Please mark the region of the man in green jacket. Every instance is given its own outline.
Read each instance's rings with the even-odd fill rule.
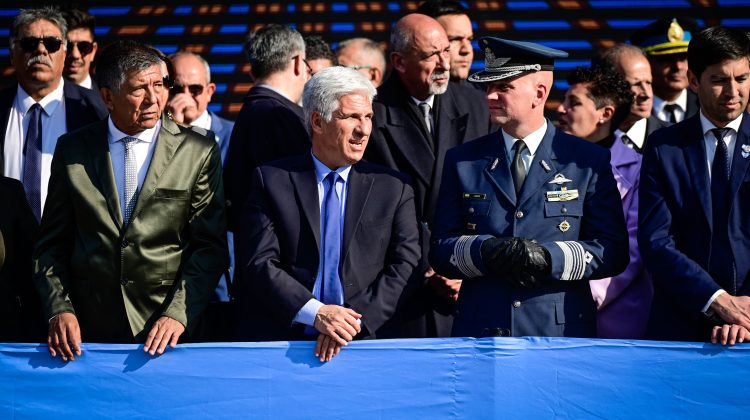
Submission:
[[[97,82],[111,116],[106,120],[61,136],[53,159],[48,197],[34,257],[34,280],[49,318],[48,344],[51,356],[60,355],[65,362],[81,354],[80,339],[91,342],[145,343],[144,350],[152,355],[163,353],[167,345],[174,347],[184,332],[191,332],[228,262],[225,228],[225,213],[219,148],[214,141],[161,117],[168,80],[161,70],[159,57],[149,47],[130,41],[119,41],[107,47],[98,59]]]

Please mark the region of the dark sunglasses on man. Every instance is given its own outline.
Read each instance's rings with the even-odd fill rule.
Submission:
[[[182,93],[187,89],[191,96],[197,96],[203,93],[204,86],[199,84],[192,84],[186,86],[174,83],[172,87],[170,92],[172,96]]]
[[[68,40],[68,48],[67,53],[70,54],[74,48],[77,48],[81,55],[81,56],[85,56],[89,54],[93,51],[94,47],[93,42],[85,41],[72,41]]]
[[[31,53],[37,50],[39,43],[43,43],[46,50],[50,53],[54,53],[58,51],[61,47],[63,45],[63,41],[59,38],[53,36],[41,37],[43,38],[35,37],[24,37],[17,40],[16,42],[24,52]]]

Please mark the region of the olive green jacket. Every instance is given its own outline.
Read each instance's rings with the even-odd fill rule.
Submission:
[[[64,312],[73,312],[77,316],[84,341],[117,342],[143,342],[153,321],[164,315],[181,322],[189,333],[208,302],[212,292],[228,264],[224,199],[219,148],[215,142],[165,119],[162,123],[149,168],[141,188],[130,224],[124,224],[107,141],[107,120],[92,124],[60,137],[53,159],[48,194],[34,256],[34,281],[48,317]]]

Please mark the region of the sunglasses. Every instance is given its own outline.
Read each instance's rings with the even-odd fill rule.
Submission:
[[[73,47],[68,49],[68,54],[70,54],[73,48],[77,48],[81,55],[84,56],[89,54],[93,51],[94,47],[93,42],[85,41],[72,41],[68,40],[68,45]]]
[[[193,84],[185,86],[178,84],[174,84],[171,89],[171,94],[174,95],[185,92],[186,87],[192,96],[197,96],[203,93],[204,86],[199,84]]]
[[[17,43],[24,52],[29,53],[36,51],[39,43],[43,43],[46,50],[50,53],[54,53],[58,51],[63,44],[62,40],[56,37],[50,36],[41,38],[37,37],[24,37],[17,40]]]

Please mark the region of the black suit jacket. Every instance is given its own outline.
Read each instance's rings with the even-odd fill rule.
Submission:
[[[243,272],[238,284],[239,338],[244,341],[311,339],[303,334],[303,326],[291,324],[298,311],[313,297],[312,290],[319,267],[320,213],[314,166],[309,151],[307,155],[284,159],[257,168],[252,178],[250,196],[244,208],[239,231],[235,233],[237,268]],[[414,192],[400,173],[360,161],[352,167],[348,180],[340,274],[344,289],[344,305],[362,314],[363,331],[358,338],[375,337],[379,329],[393,314],[409,278],[420,257],[419,238],[414,207]]]
[[[251,89],[245,99],[234,126],[224,167],[224,173],[229,229],[234,230],[250,188],[249,181],[255,168],[262,164],[285,157],[308,153],[311,147],[309,136],[304,124],[303,108],[283,96],[268,88],[256,86]]]
[[[412,178],[416,200],[416,212],[420,225],[423,257],[415,274],[421,282],[428,266],[427,257],[430,240],[430,225],[438,205],[437,198],[443,172],[444,154],[453,147],[487,134],[491,131],[486,101],[483,93],[465,83],[450,82],[445,94],[435,96],[434,113],[435,134],[429,138],[421,115],[411,99],[397,73],[393,73],[378,90],[378,95],[373,104],[373,130],[365,154],[366,160],[406,173]],[[407,293],[415,293],[414,298],[405,306],[405,312],[399,314],[392,331],[385,334],[390,336],[415,337],[448,336],[451,329],[452,319],[443,315],[452,313],[452,305],[435,297],[424,287]]]
[[[103,119],[108,115],[108,111],[99,93],[79,86],[72,82],[63,80],[63,89],[65,101],[66,121],[67,132],[73,131],[86,125]],[[10,113],[17,90],[17,85],[15,84],[0,91],[0,121],[3,123],[2,128],[4,135],[9,119]],[[0,169],[4,169],[4,153],[5,135],[0,138]]]
[[[38,224],[27,202],[22,184],[17,180],[0,176],[0,198],[3,204],[0,208],[0,342],[16,341],[27,342],[40,342],[45,338],[46,327],[39,297],[32,282],[31,261],[34,241],[38,230]]]

